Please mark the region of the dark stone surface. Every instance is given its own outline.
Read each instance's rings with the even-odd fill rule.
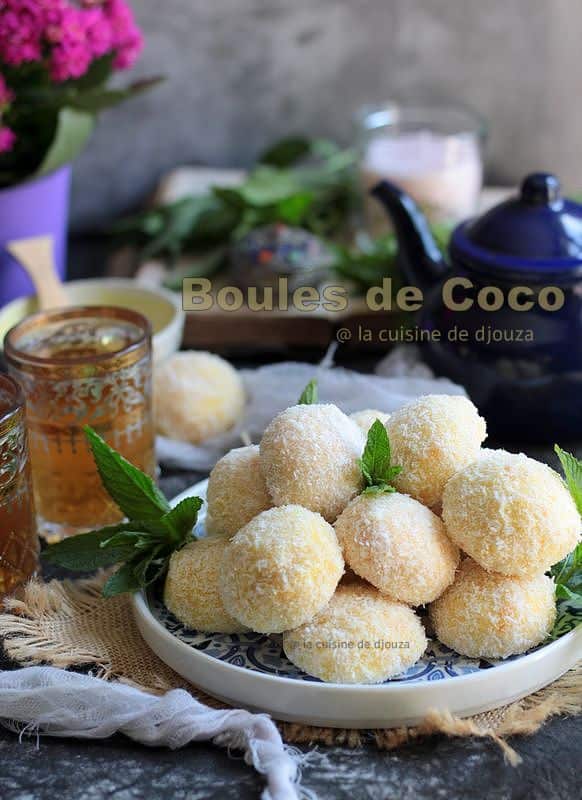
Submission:
[[[536,736],[511,740],[524,761],[516,768],[506,764],[498,745],[486,740],[450,740],[440,737],[392,752],[379,752],[371,746],[357,750],[318,747],[303,769],[303,785],[316,792],[319,800],[419,800],[482,798],[488,800],[543,800],[581,797],[578,767],[582,737],[582,718],[550,721]],[[262,781],[240,758],[236,759],[209,745],[196,744],[179,751],[143,747],[117,736],[102,742],[41,738],[38,750],[35,738],[26,738],[20,743],[14,734],[0,729],[0,797],[4,800],[88,800],[162,798],[169,800],[254,800],[260,796]]]

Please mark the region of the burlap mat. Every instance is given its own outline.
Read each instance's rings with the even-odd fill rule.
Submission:
[[[28,584],[21,599],[6,600],[6,612],[0,615],[0,632],[8,656],[21,665],[46,664],[65,668],[80,667],[89,668],[91,673],[106,680],[117,679],[149,691],[159,693],[175,688],[185,688],[202,701],[217,708],[225,705],[209,697],[175,673],[152,652],[142,638],[135,623],[129,598],[125,595],[106,600],[99,595],[105,576],[99,575],[92,579],[44,583],[36,580]],[[582,713],[582,663],[548,687],[514,704],[466,719],[435,712],[429,714],[419,727],[368,731],[319,728],[300,724],[278,723],[283,737],[289,743],[316,743],[356,747],[371,738],[380,749],[393,749],[419,738],[437,734],[465,737],[489,737],[500,745],[511,763],[518,763],[519,757],[504,739],[510,735],[534,733],[551,716]]]

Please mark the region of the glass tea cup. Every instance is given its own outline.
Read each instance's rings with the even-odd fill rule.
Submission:
[[[390,228],[385,212],[368,191],[379,181],[385,179],[397,184],[419,204],[432,223],[456,223],[472,215],[477,211],[483,179],[482,150],[486,132],[483,120],[472,110],[460,106],[436,105],[417,105],[389,102],[382,106],[363,108],[357,117],[360,182],[365,195],[364,210],[366,227],[372,235],[380,235]]]
[[[51,541],[82,531],[118,522],[123,515],[103,488],[89,447],[83,432],[83,425],[89,425],[128,460],[153,477],[156,472],[152,408],[151,327],[144,316],[128,309],[105,306],[82,306],[40,312],[29,317],[8,332],[5,343],[5,355],[10,371],[22,387],[26,398],[26,414],[35,500],[41,534]]]
[[[0,374],[0,597],[10,594],[38,571],[39,544],[37,532],[25,422],[23,393],[17,383],[7,375]]]

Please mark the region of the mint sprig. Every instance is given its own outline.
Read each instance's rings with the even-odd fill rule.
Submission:
[[[91,428],[85,427],[84,431],[91,449],[104,487],[123,513],[128,517],[128,521],[71,537],[50,546],[42,553],[45,559],[74,571],[90,571],[119,563],[118,569],[103,586],[103,595],[109,597],[126,592],[134,592],[151,584],[165,573],[171,554],[189,542],[203,501],[198,497],[188,497],[172,508],[149,476],[140,471],[112,448]]]
[[[579,513],[582,517],[582,461],[578,459],[573,455],[563,450],[556,443],[554,450],[560,460],[565,477],[566,484],[577,507]]]
[[[559,601],[557,618],[550,635],[550,639],[555,639],[571,630],[582,622],[582,546],[580,542],[576,548],[561,561],[550,569],[550,575],[554,578],[556,599]],[[579,513],[582,517],[582,462],[573,455],[565,451],[556,444],[554,449],[561,463],[564,473],[566,485],[575,503]]]
[[[298,401],[298,405],[306,404],[306,405],[318,403],[318,387],[316,379],[312,379],[306,386],[301,395]]]
[[[383,423],[378,418],[372,425],[368,432],[366,445],[362,455],[358,462],[362,472],[366,486],[362,494],[379,494],[396,491],[392,484],[395,477],[401,473],[402,467],[391,464],[391,451],[388,433]]]
[[[83,430],[90,446],[103,485],[111,497],[125,515],[130,519],[157,519],[163,514],[170,510],[169,504],[151,478],[129,462],[112,448],[89,426],[84,426]]]

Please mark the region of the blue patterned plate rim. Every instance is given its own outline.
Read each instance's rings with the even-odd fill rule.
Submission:
[[[526,653],[503,660],[469,659],[461,656],[434,639],[429,639],[428,655],[402,675],[380,684],[348,684],[326,683],[303,673],[287,660],[280,647],[280,637],[269,637],[258,634],[216,634],[187,630],[164,606],[158,593],[151,591],[135,593],[134,602],[139,613],[146,613],[164,638],[178,645],[185,652],[194,653],[208,663],[220,663],[226,668],[256,675],[275,683],[299,686],[315,685],[319,690],[349,688],[357,691],[394,692],[411,685],[418,691],[429,691],[436,680],[455,680],[455,685],[470,680],[476,685],[487,680],[493,669],[498,676],[501,670],[506,674],[527,664],[531,667],[555,650],[566,648],[574,636],[579,636],[582,645],[582,626],[566,633],[556,640],[540,645]],[[205,499],[207,480],[196,484],[172,500],[172,506],[193,493]],[[195,530],[198,535],[204,535],[204,511]],[[205,649],[214,649],[214,653],[205,652]]]

